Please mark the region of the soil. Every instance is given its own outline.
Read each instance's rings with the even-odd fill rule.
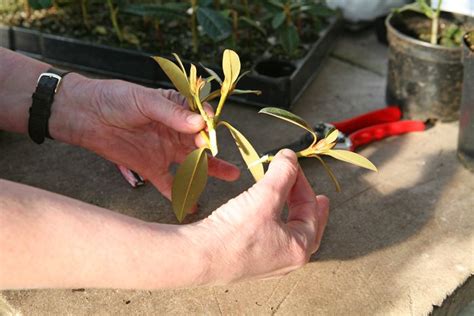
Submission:
[[[263,58],[268,58],[288,61],[302,58],[307,52],[310,44],[318,39],[319,30],[326,26],[324,22],[317,25],[309,23],[304,23],[301,29],[301,44],[296,53],[289,57],[280,45],[272,45],[268,37],[252,29],[243,29],[239,31],[237,39],[230,39],[223,42],[216,43],[204,36],[200,38],[199,53],[193,53],[191,32],[186,22],[178,21],[173,21],[161,24],[158,31],[154,22],[141,17],[123,14],[119,15],[119,20],[125,40],[120,43],[110,21],[109,12],[102,4],[92,4],[89,11],[88,28],[84,23],[79,5],[72,5],[58,9],[55,8],[33,11],[29,17],[24,11],[6,12],[0,12],[0,24],[23,27],[40,31],[46,33],[70,37],[95,43],[136,50],[143,51],[152,55],[169,55],[176,51],[183,59],[192,60],[198,60],[205,64],[220,64],[220,57],[224,48],[231,48],[238,51],[244,68],[249,69],[259,60]]]
[[[420,14],[406,13],[407,12],[401,14],[401,18],[397,18],[393,20],[393,24],[397,30],[406,35],[419,40],[430,43],[432,22],[425,16]],[[444,46],[451,47],[460,46],[464,27],[461,22],[457,21],[446,14],[441,17],[439,21],[438,44]],[[452,35],[450,30],[455,30],[456,35]],[[448,33],[453,36],[448,37]]]

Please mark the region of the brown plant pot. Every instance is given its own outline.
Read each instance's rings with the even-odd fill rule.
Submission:
[[[463,67],[461,59],[462,51],[461,47],[457,48],[450,48],[425,42],[408,35],[407,29],[416,27],[417,24],[426,23],[427,18],[420,14],[409,12],[405,12],[401,14],[392,14],[388,16],[386,22],[389,45],[389,59],[386,98],[388,104],[400,106],[405,118],[426,120],[432,118],[444,121],[453,121],[459,117],[463,76]],[[452,20],[452,15],[443,12],[441,18],[446,21]]]

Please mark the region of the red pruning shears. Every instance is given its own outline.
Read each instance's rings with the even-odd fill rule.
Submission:
[[[353,151],[361,146],[393,136],[414,132],[423,131],[433,126],[435,122],[431,120],[425,121],[401,120],[402,113],[398,106],[390,106],[383,109],[370,112],[353,118],[338,122],[330,123],[319,123],[314,128],[319,139],[324,138],[329,132],[335,128],[340,131],[335,148]],[[298,141],[271,151],[265,154],[276,154],[281,148],[288,148],[297,151],[305,149],[312,143],[313,139],[311,134],[307,133]]]

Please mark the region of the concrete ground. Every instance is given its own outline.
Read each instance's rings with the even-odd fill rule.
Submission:
[[[276,280],[247,282],[228,286],[156,291],[87,290],[59,290],[5,291],[1,294],[13,309],[24,315],[111,315],[195,314],[370,315],[374,314],[393,315],[424,315],[433,311],[433,305],[440,305],[474,273],[474,176],[462,167],[456,159],[458,122],[438,124],[428,131],[390,138],[367,147],[359,151],[378,166],[379,172],[375,173],[334,161],[329,161],[343,186],[343,193],[337,193],[320,164],[315,161],[301,161],[303,167],[315,190],[331,197],[331,211],[329,224],[320,250],[304,268]],[[2,133],[0,137],[0,177],[56,192],[146,220],[167,223],[176,223],[169,204],[151,185],[135,190],[128,187],[112,164],[82,149],[52,142],[39,146],[32,144],[26,137]],[[293,111],[311,122],[345,119],[384,106],[385,79],[387,48],[377,43],[371,31],[360,34],[346,34],[339,39],[335,52],[324,64],[319,75],[295,106]],[[299,129],[257,114],[257,108],[229,104],[225,110],[228,119],[250,138],[260,152],[289,142],[302,133]],[[245,172],[238,182],[229,184],[211,180],[202,199],[203,212],[192,220],[207,216],[212,210],[252,185],[251,177]],[[243,164],[228,134],[221,136],[221,156],[239,165]],[[474,298],[461,290],[457,293],[465,301]],[[448,300],[446,304],[460,304],[458,299]],[[459,307],[448,306],[451,313]]]

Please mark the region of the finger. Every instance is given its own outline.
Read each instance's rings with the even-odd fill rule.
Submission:
[[[294,185],[291,189],[288,198],[288,208],[289,206],[288,222],[295,221],[305,222],[314,226],[314,230],[316,230],[316,225],[313,225],[316,221],[317,217],[316,206],[316,197],[314,192],[312,188],[304,174],[300,166],[299,168],[297,178]]]
[[[298,165],[296,156],[294,152],[287,149],[283,149],[276,155],[270,165],[268,170],[263,179],[258,182],[249,191],[255,198],[260,200],[260,203],[264,206],[262,211],[265,210],[272,213],[274,217],[279,218],[281,210],[287,199],[288,195],[296,180],[298,172]]]
[[[220,159],[212,157],[209,157],[208,163],[209,169],[209,175],[216,178],[226,181],[233,181],[237,180],[240,176],[240,169],[235,165]]]
[[[152,183],[156,188],[163,196],[169,200],[171,200],[172,196],[172,189],[173,179],[174,179],[173,175],[168,172],[165,173],[160,175],[156,177],[154,177],[150,180]]]
[[[151,180],[152,183],[162,195],[166,198],[171,201],[172,199],[172,188],[174,179],[173,175],[169,173],[166,173],[154,180]],[[198,210],[198,205],[194,205],[191,210],[189,210],[188,214],[193,214],[197,212]]]
[[[166,90],[162,89],[159,89],[163,95],[171,101],[188,108],[189,106],[187,99],[180,94],[180,93],[175,90],[170,89]],[[204,111],[205,111],[209,117],[214,117],[214,110],[212,106],[208,103],[203,103]]]
[[[320,195],[319,195],[315,198],[317,199],[318,219],[318,224],[315,249],[314,248],[313,253],[317,251],[318,250],[322,240],[326,226],[327,226],[329,214],[329,200],[326,196]]]
[[[197,148],[205,147],[209,145],[208,144],[204,137],[203,137],[200,132],[199,134],[196,134],[195,139],[195,144]]]
[[[144,89],[140,89],[140,93],[135,97],[139,100],[136,103],[142,113],[151,120],[159,122],[179,132],[186,133],[197,133],[205,127],[205,123],[201,116],[174,102],[169,99],[163,94],[162,90]]]

